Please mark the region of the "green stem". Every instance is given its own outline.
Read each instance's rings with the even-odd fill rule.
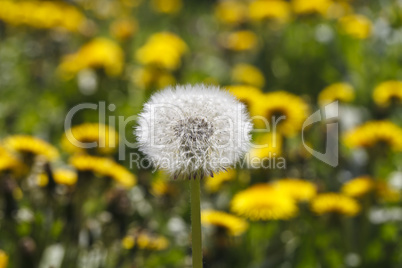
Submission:
[[[201,226],[200,203],[200,179],[196,178],[197,179],[190,179],[191,197],[191,214],[192,236],[192,254],[193,268],[202,268],[202,249]]]

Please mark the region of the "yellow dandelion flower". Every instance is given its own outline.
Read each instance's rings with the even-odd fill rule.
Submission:
[[[340,2],[333,2],[329,7],[324,15],[327,18],[332,19],[336,19],[353,13],[353,8],[348,2],[342,1]]]
[[[246,11],[247,7],[242,2],[236,1],[229,0],[225,1],[221,1],[216,5],[215,10],[215,16],[220,22],[231,25],[235,25],[244,22],[246,19]]]
[[[291,197],[297,201],[309,201],[316,196],[317,189],[316,185],[308,181],[300,179],[292,178],[285,178],[287,179],[282,179],[278,180],[273,183],[273,186],[278,188],[278,190],[290,195]]]
[[[311,204],[311,208],[315,213],[320,214],[333,213],[337,213],[348,216],[353,216],[359,213],[360,209],[360,205],[355,200],[350,197],[341,194],[335,193],[324,193],[318,195],[312,200]]]
[[[294,200],[288,195],[276,190],[275,187],[265,184],[258,184],[236,194],[231,201],[231,211],[240,216],[243,216],[253,221],[264,220],[284,220],[292,218],[297,214],[298,210],[297,206]]]
[[[257,21],[268,19],[273,19],[280,22],[285,22],[289,21],[291,12],[290,5],[288,2],[281,0],[258,0],[250,3],[249,8],[249,15],[250,19]]]
[[[85,152],[88,150],[96,149],[96,151],[100,153],[105,154],[113,153],[117,148],[119,139],[118,134],[114,129],[106,125],[101,124],[97,123],[85,123],[80,125],[75,126],[70,129],[72,136],[70,140],[66,134],[63,135],[61,142],[62,146],[67,152],[74,153],[79,152],[77,153]],[[89,146],[92,142],[91,148],[85,149],[86,148],[81,148],[79,144],[73,144],[78,142]]]
[[[0,144],[0,156],[8,156],[9,154],[8,150],[2,146]]]
[[[136,58],[141,64],[148,65],[152,65],[170,70],[175,70],[180,67],[181,63],[181,58],[184,53],[187,52],[188,48],[185,42],[181,38],[176,35],[172,33],[166,32],[161,32],[153,35],[147,40],[146,44],[141,47],[137,50],[135,54]]]
[[[111,178],[126,188],[130,188],[136,184],[136,178],[134,174],[133,174],[124,167],[118,164],[112,160],[107,158],[91,156],[89,155],[77,155],[70,158],[71,165],[75,167],[79,171],[89,171],[99,175]]]
[[[36,184],[41,187],[45,187],[48,183],[48,177],[47,175],[43,173],[43,174],[38,175],[36,179]]]
[[[352,148],[356,148],[360,147],[367,148],[371,148],[377,145],[381,146],[381,145],[385,144],[389,146],[392,150],[397,151],[402,151],[402,129],[393,123],[385,120],[386,121],[370,121],[356,128],[351,130],[344,135],[344,143],[347,147]]]
[[[386,81],[381,83],[375,88],[373,92],[373,96],[374,102],[378,105],[382,107],[388,107],[395,100],[398,104],[402,103],[402,81],[396,81],[392,80],[390,81]]]
[[[74,32],[79,31],[85,22],[85,17],[80,11],[73,6],[63,2],[41,1],[17,1],[19,2],[5,0],[0,2],[0,20],[13,25],[26,25],[37,28],[44,28],[48,29],[53,28],[58,28]]]
[[[244,85],[233,85],[231,86],[226,86],[225,88],[230,91],[230,93],[234,95],[241,102],[246,105],[251,115],[252,116],[253,116],[251,107],[255,106],[263,95],[260,89],[252,86]]]
[[[70,186],[75,185],[77,181],[78,177],[76,172],[66,169],[58,169],[53,172],[53,177],[55,182],[58,184]],[[37,183],[40,187],[44,187],[47,185],[49,180],[47,175],[43,173],[39,175],[37,179]]]
[[[292,0],[291,3],[293,10],[296,14],[310,14],[317,13],[322,15],[326,14],[328,9],[331,5],[332,4],[332,0],[307,0],[309,1],[303,0]]]
[[[252,147],[249,152],[249,159],[251,163],[255,163],[261,161],[281,155],[282,151],[282,136],[277,133],[267,133],[256,137],[255,142],[255,146]]]
[[[170,85],[176,84],[176,79],[171,73],[166,70],[162,69],[154,68],[150,66],[146,66],[148,67],[143,67],[137,68],[133,71],[132,76],[132,81],[135,86],[141,89],[148,89],[154,87],[158,89],[164,88]]]
[[[11,136],[7,138],[3,141],[4,146],[12,151],[18,152],[18,153],[45,157],[49,161],[56,160],[59,156],[57,149],[48,143],[40,139],[31,136],[23,135],[14,135],[16,136]]]
[[[177,193],[177,189],[172,185],[168,179],[168,178],[165,173],[159,171],[155,178],[151,183],[151,188],[150,192],[155,196],[159,197],[169,195],[174,195]]]
[[[147,248],[150,243],[151,238],[146,234],[144,233],[142,233],[138,235],[137,239],[137,243],[139,247],[139,248],[143,249]]]
[[[362,176],[353,179],[347,182],[342,186],[341,191],[344,194],[351,197],[357,198],[365,195],[374,189],[375,185],[374,181],[369,177],[367,176]]]
[[[8,256],[3,250],[0,250],[0,268],[7,268],[8,264],[9,257]]]
[[[4,172],[6,173],[9,172],[16,174],[20,173],[25,167],[24,166],[20,161],[13,156],[9,154],[2,154],[4,155],[0,155],[0,174]]]
[[[255,33],[251,31],[245,30],[241,31],[238,31],[230,33],[224,36],[223,35],[222,44],[226,49],[237,51],[242,51],[251,50],[257,47],[258,41],[258,39]]]
[[[168,182],[164,180],[160,179],[157,179],[151,182],[151,188],[150,192],[155,196],[163,196],[169,194],[170,192],[171,187],[168,186],[170,186]]]
[[[355,96],[353,87],[350,84],[346,83],[336,83],[331,85],[330,85],[323,89],[320,93],[318,97],[318,101],[321,106],[327,105],[328,104],[334,101],[347,102],[352,102]]]
[[[17,162],[12,158],[1,156],[0,159],[0,172],[3,171],[9,171],[13,170],[18,167]]]
[[[124,167],[116,163],[114,163],[111,170],[108,175],[110,177],[123,186],[127,188],[130,188],[134,186],[136,182],[137,181],[135,176],[128,170]]]
[[[70,78],[83,69],[92,68],[103,68],[108,76],[117,76],[121,74],[123,70],[124,60],[124,53],[120,46],[113,41],[105,38],[96,38],[91,41],[80,48],[78,52],[64,56],[61,63],[58,68],[61,75],[66,79]]]
[[[126,18],[124,19],[120,19],[113,22],[110,27],[110,31],[113,37],[120,40],[126,40],[133,36],[136,32],[138,29],[138,25],[137,21],[131,18],[130,19]]]
[[[265,120],[265,121],[260,118],[255,118],[254,122],[256,127],[267,128],[267,124],[272,128],[275,126],[278,132],[285,136],[292,136],[301,130],[303,124],[309,113],[309,108],[306,102],[300,97],[284,91],[278,91],[276,92],[266,93],[255,106],[251,107],[251,114],[262,116]],[[278,125],[274,125],[276,121]]]
[[[393,188],[389,186],[387,182],[381,181],[377,183],[376,182],[375,188],[377,196],[384,202],[395,203],[399,202],[401,199],[401,195],[400,190],[393,189]]]
[[[259,69],[252,65],[242,63],[240,64],[235,65],[231,72],[232,80],[237,83],[250,85],[259,88],[263,87],[265,84],[265,79],[263,73]]]
[[[141,232],[136,238],[136,243],[138,247],[137,248],[157,251],[166,249],[169,245],[169,241],[163,236],[161,236],[151,235],[144,232]]]
[[[358,15],[354,14],[355,15],[347,15],[339,19],[339,24],[342,30],[347,34],[355,38],[360,39],[365,39],[371,36],[372,30],[372,22],[366,17],[362,15]]]
[[[156,12],[161,13],[172,14],[177,13],[181,10],[182,6],[183,5],[182,0],[152,0],[151,5],[152,3],[152,7]]]
[[[226,172],[221,172],[218,174],[214,174],[214,177],[210,177],[206,178],[205,183],[205,187],[207,191],[212,192],[216,192],[220,189],[221,185],[225,182],[230,181],[234,179],[236,175],[236,171],[232,169],[230,169]]]
[[[248,227],[248,223],[242,219],[230,214],[221,211],[209,210],[202,210],[201,213],[201,223],[206,226],[215,226],[224,229],[228,234],[232,236],[236,236],[240,235],[246,231]]]
[[[122,240],[122,247],[127,250],[128,250],[132,249],[135,245],[135,238],[132,236],[125,236]]]
[[[109,159],[110,158],[99,157],[87,155],[75,155],[70,158],[70,162],[72,166],[73,166],[79,171],[90,171],[102,175],[107,173],[113,165],[114,164],[113,160]]]

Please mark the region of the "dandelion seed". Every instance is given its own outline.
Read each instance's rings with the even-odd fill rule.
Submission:
[[[163,250],[167,248],[169,245],[169,241],[164,236],[152,235],[146,232],[147,231],[142,231],[141,233],[137,233],[132,235],[128,235],[122,239],[122,247],[125,249],[129,250],[135,247],[135,246],[139,249],[155,251]]]
[[[251,121],[244,105],[228,92],[215,86],[195,85],[196,86],[187,85],[174,88],[170,87],[152,96],[149,102],[145,104],[144,109],[138,120],[139,125],[135,132],[141,150],[156,167],[164,169],[175,178],[186,178],[190,179],[191,198],[192,251],[193,268],[202,268],[201,216],[200,211],[200,181],[196,178],[202,178],[208,174],[213,178],[213,173],[218,173],[235,164],[248,150],[250,146],[250,133],[252,126]]]
[[[175,178],[182,178],[199,177],[204,174],[213,177],[213,173],[218,173],[225,170],[236,163],[248,150],[250,146],[250,133],[252,126],[244,105],[239,102],[235,97],[215,86],[196,85],[196,86],[187,85],[185,86],[169,87],[163,91],[156,93],[144,107],[144,111],[140,114],[139,125],[135,132],[140,145],[140,149],[156,167],[164,169]]]

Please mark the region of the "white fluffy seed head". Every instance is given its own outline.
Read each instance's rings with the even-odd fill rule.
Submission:
[[[188,178],[201,177],[222,171],[232,166],[243,157],[250,147],[252,123],[244,105],[228,92],[223,90],[216,86],[200,85],[189,85],[169,87],[153,95],[145,105],[143,110],[138,119],[138,126],[135,131],[140,150],[144,153],[154,166],[165,170],[175,178],[181,177]]]

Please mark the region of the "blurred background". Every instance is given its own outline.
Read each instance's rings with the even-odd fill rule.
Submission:
[[[187,181],[175,181],[161,171],[155,172],[130,165],[130,153],[139,153],[125,144],[134,141],[135,117],[151,94],[169,85],[202,83],[218,85],[230,91],[247,105],[251,116],[285,116],[274,133],[253,133],[255,144],[270,144],[264,148],[251,150],[248,154],[262,160],[267,168],[239,168],[202,180],[202,210],[204,267],[218,268],[233,267],[329,268],[348,267],[402,267],[401,220],[402,156],[402,0],[228,0],[224,1],[162,0],[81,0],[60,1],[0,0],[0,267],[73,267],[191,267],[189,190]],[[333,101],[339,102],[339,118],[330,122],[339,124],[339,165],[332,167],[311,156],[306,150],[301,137],[302,124],[309,115]],[[65,136],[65,118],[71,109],[82,103],[96,104],[95,109],[82,109],[72,117],[71,133],[81,142],[98,142],[101,146],[87,150],[74,146]],[[328,121],[314,124],[304,131],[306,144],[324,154]],[[254,120],[254,128],[262,128],[261,121]],[[273,134],[278,139],[272,144]]]

